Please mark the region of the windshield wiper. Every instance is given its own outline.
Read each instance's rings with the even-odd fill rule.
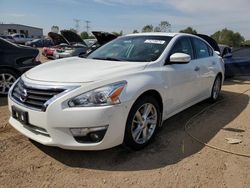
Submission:
[[[95,57],[92,59],[104,60],[117,61],[121,61],[123,60],[119,59],[111,57],[105,57],[103,58]]]

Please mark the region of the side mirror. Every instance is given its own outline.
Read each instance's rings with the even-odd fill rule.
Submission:
[[[219,56],[221,56],[221,53],[219,51],[215,51],[215,53]]]
[[[224,55],[223,58],[231,58],[232,57],[232,53],[228,53]]]
[[[190,62],[191,60],[191,56],[187,54],[183,53],[175,53],[171,55],[170,58],[170,64],[186,64]]]

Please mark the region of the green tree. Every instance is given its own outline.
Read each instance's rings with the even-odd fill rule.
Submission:
[[[123,35],[123,31],[121,30],[119,34],[119,36],[122,36]]]
[[[153,32],[154,28],[153,25],[147,25],[142,28],[142,32]]]
[[[135,29],[134,31],[133,29],[133,33],[139,33],[139,31]]]
[[[250,40],[246,40],[244,43],[245,45],[250,46]]]
[[[161,32],[161,28],[158,26],[157,25],[154,29],[154,32]]]
[[[59,31],[59,26],[53,25],[51,28],[51,32],[58,33]]]
[[[161,21],[159,25],[156,27],[155,28],[156,32],[171,32],[171,24],[167,21]]]
[[[234,47],[239,47],[245,40],[243,36],[238,32],[235,32],[226,28],[220,31],[218,31],[211,35],[211,37],[217,41],[217,43],[222,44],[228,45]]]
[[[120,32],[113,32],[111,33],[117,36],[121,36],[122,33]]]
[[[82,31],[80,35],[82,39],[88,39],[89,38],[89,34],[88,33],[84,31],[83,33]]]
[[[195,34],[197,34],[197,31],[191,27],[188,27],[184,29],[179,31],[181,33]]]

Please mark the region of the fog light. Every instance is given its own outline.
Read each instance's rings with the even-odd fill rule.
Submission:
[[[95,143],[99,142],[103,139],[108,127],[108,125],[99,127],[85,128],[71,128],[70,130],[73,136],[77,142],[82,143]]]
[[[98,142],[102,140],[100,139],[101,137],[100,138],[101,134],[100,136],[96,133],[90,133],[90,137],[94,142]]]
[[[70,129],[70,130],[73,136],[85,136],[89,133],[89,129],[87,128],[74,128]]]

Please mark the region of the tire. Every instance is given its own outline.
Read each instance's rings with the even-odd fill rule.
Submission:
[[[5,96],[7,95],[10,88],[12,86],[19,76],[15,71],[8,69],[1,69],[0,72],[0,94],[1,96]]]
[[[124,140],[123,145],[132,149],[137,150],[143,149],[146,146],[152,141],[158,128],[159,127],[161,122],[160,107],[158,101],[154,98],[150,96],[143,96],[136,101],[130,110],[126,124]],[[146,114],[145,109],[149,109],[148,110]]]
[[[222,83],[222,79],[221,75],[217,75],[214,82],[211,93],[210,100],[212,102],[213,102],[217,101],[221,90]]]

